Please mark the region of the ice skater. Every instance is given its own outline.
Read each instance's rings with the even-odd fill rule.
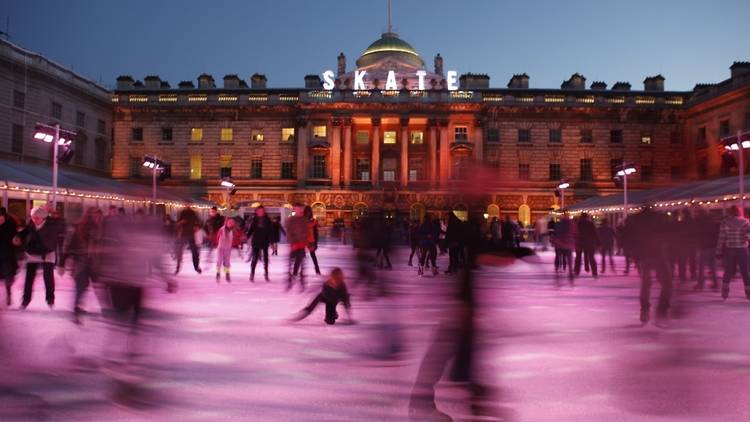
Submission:
[[[351,310],[350,296],[344,281],[343,271],[339,268],[334,268],[330,275],[322,287],[321,291],[308,306],[304,308],[296,315],[292,319],[292,321],[299,321],[307,317],[312,313],[319,303],[324,302],[326,307],[325,316],[324,320],[326,324],[334,325],[339,316],[335,309],[340,301],[347,311],[348,319],[350,323],[354,322],[352,317]]]
[[[228,283],[231,282],[230,272],[231,264],[231,255],[235,233],[235,227],[236,221],[232,218],[227,218],[223,226],[217,230],[216,237],[217,262],[216,267],[216,279],[217,283],[220,282],[220,273],[223,266],[225,274],[225,278]]]

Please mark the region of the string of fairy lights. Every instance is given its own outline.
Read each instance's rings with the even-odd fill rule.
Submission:
[[[147,206],[152,205],[160,206],[181,207],[190,206],[196,209],[210,209],[213,205],[200,205],[188,202],[183,202],[160,200],[135,199],[122,196],[106,194],[96,194],[83,191],[76,191],[69,189],[57,189],[57,195],[66,196],[70,198],[79,198],[101,200],[119,201],[128,204]],[[10,192],[22,192],[32,194],[44,194],[48,195],[52,193],[52,189],[25,186],[21,185],[10,185],[3,182],[0,186],[0,190],[6,190]]]
[[[724,196],[700,200],[696,199],[684,200],[662,201],[652,203],[649,206],[653,208],[670,209],[689,206],[705,206],[709,207],[718,205],[722,205],[727,202],[735,201],[739,200],[739,195],[724,195]],[[570,211],[571,214],[590,213],[590,214],[623,212],[623,206],[608,206],[606,207],[590,208],[574,210]],[[628,212],[637,212],[647,207],[641,204],[640,206],[628,206]],[[742,199],[749,199],[746,194]]]

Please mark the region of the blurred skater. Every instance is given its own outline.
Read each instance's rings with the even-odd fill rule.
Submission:
[[[216,281],[219,282],[221,277],[220,273],[223,267],[225,275],[225,279],[228,283],[231,282],[230,270],[231,268],[231,254],[234,244],[234,240],[237,235],[235,228],[236,222],[233,218],[226,218],[223,226],[216,231],[216,248],[217,252],[216,275]]]
[[[295,278],[299,276],[299,281],[301,290],[305,289],[304,266],[305,250],[308,246],[310,226],[307,220],[304,216],[304,205],[295,203],[293,215],[286,219],[286,234],[290,245],[289,264],[289,272],[287,286],[287,290],[291,289]]]
[[[334,268],[326,281],[323,285],[320,293],[313,299],[311,303],[298,313],[291,321],[299,321],[310,315],[321,302],[325,304],[325,316],[324,320],[326,324],[333,325],[339,317],[336,308],[339,303],[343,303],[348,315],[349,323],[353,322],[351,311],[350,297],[344,280],[343,271],[339,268]]]
[[[251,239],[251,268],[250,281],[254,283],[255,272],[257,263],[262,254],[264,269],[265,280],[269,282],[269,246],[277,234],[274,225],[266,213],[265,208],[261,205],[255,209],[255,215],[247,231],[247,237]]]

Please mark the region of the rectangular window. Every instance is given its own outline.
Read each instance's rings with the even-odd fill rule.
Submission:
[[[424,179],[423,174],[423,160],[420,158],[413,158],[409,160],[409,181],[418,181]]]
[[[370,181],[370,159],[356,159],[356,176],[357,180],[364,181]]]
[[[719,128],[719,137],[725,137],[729,135],[730,133],[730,123],[728,119],[720,121]]]
[[[707,133],[705,125],[704,127],[699,128],[697,133],[696,140],[696,147],[699,148],[703,148],[707,147]]]
[[[74,163],[77,165],[84,165],[84,157],[86,152],[87,144],[87,137],[79,135],[75,141],[74,150],[75,151],[74,156]]]
[[[527,181],[531,179],[530,165],[528,164],[519,164],[518,170],[519,172],[519,180]]]
[[[143,140],[143,128],[137,127],[135,127],[131,129],[131,140],[137,142],[142,142]]]
[[[51,105],[51,115],[53,118],[60,119],[62,118],[62,105],[56,102],[52,102]]]
[[[255,142],[263,142],[264,140],[264,135],[262,130],[258,129],[253,129],[251,132],[251,140]]]
[[[672,166],[670,170],[671,177],[672,181],[680,181],[682,178],[682,168],[679,166]]]
[[[593,181],[593,174],[592,159],[588,158],[580,159],[580,181]]]
[[[172,128],[162,128],[161,131],[161,141],[166,142],[171,142],[173,138],[173,133]]]
[[[281,167],[281,178],[284,179],[294,179],[294,163],[292,162],[282,162]]]
[[[142,178],[142,172],[141,174],[143,168],[142,164],[143,162],[142,158],[136,157],[130,157],[129,162],[129,178]]]
[[[549,166],[549,180],[552,181],[558,181],[562,179],[561,166],[559,163],[551,163]]]
[[[25,93],[23,92],[14,90],[13,93],[13,106],[17,108],[21,108],[21,109],[25,108]]]
[[[641,132],[641,145],[652,145],[652,138],[651,134],[647,132],[643,132],[642,134]]]
[[[312,172],[312,178],[319,179],[323,179],[327,178],[326,156],[322,155],[313,155]]]
[[[580,132],[580,142],[589,144],[593,143],[593,131],[590,129],[581,129]]]
[[[369,144],[369,132],[365,130],[358,130],[355,136],[357,145],[365,145]]]
[[[616,129],[610,131],[610,142],[613,143],[622,143],[623,141],[623,134],[622,130],[618,129]]]
[[[22,125],[14,124],[12,125],[11,144],[11,149],[13,153],[19,154],[23,154],[23,131],[24,127]]]
[[[191,142],[199,142],[203,141],[203,128],[191,128],[191,136],[190,138]]]
[[[424,142],[424,132],[422,131],[411,131],[410,134],[410,143],[413,145],[422,145]]]
[[[103,120],[99,119],[97,122],[97,132],[101,134],[106,134],[106,122]]]
[[[499,129],[497,128],[487,128],[486,131],[486,141],[492,143],[496,143],[500,141],[500,136]]]
[[[281,129],[281,138],[282,142],[293,142],[295,139],[295,128],[293,127],[286,127]]]
[[[550,129],[549,134],[549,142],[552,143],[560,143],[562,142],[561,129]]]
[[[190,179],[195,180],[202,178],[202,157],[199,153],[195,155],[191,155],[190,160]]]
[[[95,154],[96,164],[97,168],[102,169],[107,169],[109,161],[109,157],[107,153],[107,144],[103,138],[95,138]]]
[[[642,165],[640,170],[640,178],[642,182],[649,182],[653,181],[653,167],[650,165]]]
[[[521,143],[527,143],[531,142],[530,130],[528,129],[518,129],[518,142]]]
[[[396,144],[397,142],[396,131],[384,131],[383,136],[383,143],[386,144]]]
[[[327,129],[325,125],[315,125],[317,126],[313,126],[313,137],[316,138],[325,139],[327,136]]]
[[[454,141],[457,142],[467,142],[468,140],[468,128],[464,126],[458,126],[454,128]]]
[[[233,141],[233,128],[221,128],[220,135],[220,141],[225,142],[229,142]]]
[[[383,181],[388,182],[392,182],[396,180],[397,159],[393,158],[387,158],[383,160],[382,164],[383,170]]]
[[[86,118],[86,117],[85,113],[78,111],[76,113],[76,125],[80,128],[85,128]]]
[[[232,177],[232,155],[227,154],[223,154],[219,156],[220,160],[220,178],[224,179]]]
[[[262,179],[262,160],[258,159],[255,159],[251,161],[251,167],[250,178],[255,179]]]

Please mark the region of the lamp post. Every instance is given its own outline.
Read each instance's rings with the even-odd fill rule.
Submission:
[[[744,167],[744,157],[743,150],[750,147],[750,131],[745,132],[743,133],[738,130],[735,136],[726,137],[721,139],[721,141],[727,151],[738,151],[738,158],[739,206],[742,213],[744,215]]]
[[[622,177],[623,181],[623,222],[627,217],[628,198],[627,193],[627,181],[628,175],[635,173],[637,171],[634,165],[630,163],[624,163],[618,167],[618,171],[616,172],[616,176]]]
[[[560,211],[564,211],[564,190],[570,187],[570,183],[565,180],[563,180],[558,184],[557,189],[558,194],[559,192],[560,202]]]
[[[55,211],[57,207],[58,165],[60,157],[58,149],[62,146],[66,148],[64,155],[66,161],[72,157],[72,151],[69,146],[77,133],[61,129],[59,123],[52,125],[37,123],[33,139],[53,144],[52,171],[52,206]]]
[[[157,188],[157,174],[159,174],[161,178],[169,177],[170,170],[170,165],[161,160],[155,155],[152,156],[146,155],[143,160],[143,166],[152,170],[152,200],[154,208],[154,215],[156,212]]]

